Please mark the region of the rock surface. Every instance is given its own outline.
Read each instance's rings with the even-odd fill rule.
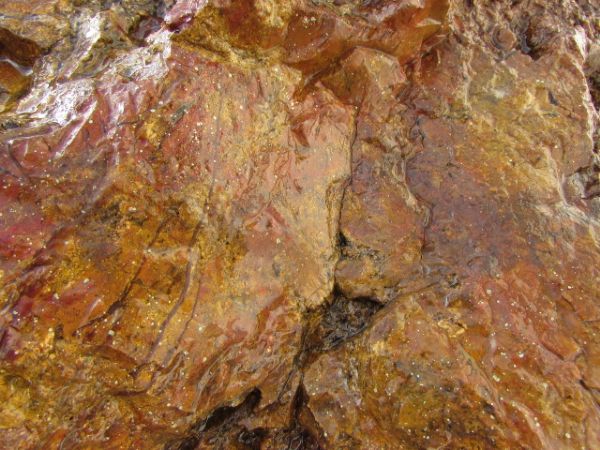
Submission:
[[[600,96],[600,8],[594,1],[346,0],[126,0],[120,1],[0,0],[0,428],[0,448],[13,449],[428,449],[596,449],[600,444],[600,175],[598,115]]]

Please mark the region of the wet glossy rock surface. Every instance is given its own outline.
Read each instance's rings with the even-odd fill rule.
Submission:
[[[169,449],[515,449],[594,449],[600,446],[600,189],[597,130],[600,69],[600,9],[593,1],[327,1],[208,0],[93,2],[35,0],[0,3],[0,449],[164,448]]]

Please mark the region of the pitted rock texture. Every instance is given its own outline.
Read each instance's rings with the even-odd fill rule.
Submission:
[[[596,449],[600,444],[600,170],[598,132],[600,61],[600,8],[594,1],[328,0],[138,0],[114,1],[33,0],[0,3],[0,449],[47,449]]]

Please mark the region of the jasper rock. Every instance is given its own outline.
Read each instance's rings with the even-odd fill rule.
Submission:
[[[34,0],[30,2],[0,2],[1,87],[5,92],[0,120],[0,448],[328,449],[467,448],[595,448],[600,440],[600,288],[598,124],[598,7],[592,2],[317,1],[207,0],[92,2]]]
[[[5,265],[5,300],[10,313],[3,318],[2,356],[11,363],[9,379],[42,379],[40,386],[27,387],[28,394],[45,407],[21,406],[34,441],[92,445],[113,438],[111,429],[127,442],[163,443],[223,404],[240,402],[249,390],[260,388],[265,406],[276,401],[292,369],[292,362],[300,347],[302,310],[322,304],[332,288],[336,251],[337,223],[343,188],[350,173],[350,141],[353,131],[353,111],[321,87],[297,101],[292,96],[301,76],[284,66],[240,68],[211,54],[203,55],[162,40],[166,32],[158,32],[151,48],[134,49],[109,71],[93,80],[59,80],[54,91],[30,93],[54,99],[65,93],[73,94],[69,111],[49,100],[43,118],[49,130],[40,136],[23,137],[15,130],[5,145],[15,170],[5,180],[7,227],[2,237],[12,252]],[[140,406],[147,410],[148,424],[130,418]],[[93,412],[101,428],[79,428]],[[21,416],[7,417],[7,428],[21,423]],[[14,211],[11,204],[27,198],[22,210]],[[67,410],[73,424],[62,422]]]
[[[344,202],[340,225],[346,241],[336,275],[345,294],[358,297],[368,295],[389,303],[372,318],[364,334],[321,356],[306,370],[304,379],[312,421],[308,421],[328,448],[594,448],[600,437],[600,418],[597,404],[595,340],[598,310],[597,268],[598,248],[593,236],[597,225],[597,199],[589,190],[588,167],[596,165],[593,138],[597,121],[582,68],[586,61],[585,32],[581,28],[557,37],[533,57],[512,51],[497,60],[475,30],[467,29],[459,14],[455,23],[462,25],[460,40],[451,38],[420,62],[418,79],[399,101],[405,108],[398,113],[409,132],[396,146],[379,145],[379,158],[361,150],[365,144],[355,140],[353,180]],[[398,252],[408,253],[405,235],[411,232],[422,244],[404,274],[394,272],[401,262],[386,265]],[[382,165],[390,159],[401,162],[400,176]],[[379,202],[388,202],[404,193],[404,203],[382,209]],[[407,224],[405,209],[427,220]],[[376,125],[373,136],[386,136],[386,126]]]

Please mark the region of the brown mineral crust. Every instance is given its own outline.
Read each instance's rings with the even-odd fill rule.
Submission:
[[[336,449],[459,448],[596,448],[600,442],[599,223],[597,141],[598,7],[588,2],[305,1],[217,0],[82,2],[54,1],[0,2],[0,41],[12,68],[32,67],[31,81],[16,90],[0,121],[0,448]],[[19,45],[6,45],[1,36],[14,36]]]
[[[359,1],[340,2],[295,0],[287,2],[269,2],[249,0],[234,1],[226,0],[216,0],[209,3],[198,15],[189,29],[181,37],[196,46],[204,47],[221,54],[232,51],[236,55],[255,55],[265,58],[273,55],[289,66],[301,70],[305,76],[304,83],[310,85],[324,76],[357,47],[362,46],[387,52],[401,62],[411,59],[424,48],[442,38],[441,32],[448,5],[446,0],[426,0],[421,2],[381,0],[370,6],[365,6]]]
[[[110,399],[115,408],[148,409],[146,414],[167,425],[137,423],[103,405],[97,405],[102,435],[115,426],[134,436],[142,432],[153,443],[152,426],[158,426],[156,442],[168,439],[173,432],[225,403],[235,401],[251,388],[260,387],[264,403],[276,401],[299,349],[301,309],[321,303],[331,290],[340,200],[344,181],[349,176],[353,112],[325,90],[317,89],[298,102],[292,99],[293,85],[300,78],[284,66],[273,71],[240,69],[175,47],[170,54],[166,76],[159,88],[153,83],[130,84],[122,94],[149,108],[147,120],[141,125],[111,107],[119,97],[112,90],[122,88],[109,82],[90,96],[86,122],[78,124],[71,144],[57,147],[58,158],[69,157],[69,172],[84,164],[81,148],[97,153],[108,136],[117,134],[119,138],[107,139],[101,180],[72,180],[90,191],[70,188],[60,201],[81,209],[76,219],[59,227],[50,242],[34,255],[29,269],[9,286],[16,292],[9,337],[3,348],[5,358],[13,360],[10,372],[30,379],[39,361],[49,357],[37,348],[45,340],[53,357],[73,371],[72,385],[60,380],[60,389],[72,389],[75,396],[96,388],[99,392],[82,399],[71,413],[80,423],[96,402]],[[39,393],[50,408],[63,397],[52,390],[58,373],[40,383],[53,399]],[[83,429],[66,433],[65,445],[96,440]],[[58,412],[38,433],[38,440],[55,427],[63,427],[63,411]],[[35,156],[35,138],[26,141],[29,155]],[[22,170],[38,170],[41,166],[29,160]],[[20,143],[17,139],[10,149],[19,156]]]
[[[305,371],[304,386],[325,448],[595,448],[600,440],[600,416],[594,379],[597,375],[598,259],[596,199],[586,194],[580,172],[595,164],[593,136],[597,121],[583,70],[586,54],[584,27],[568,28],[570,4],[554,17],[542,3],[530,5],[555,24],[553,30],[530,28],[528,39],[539,39],[534,56],[509,48],[494,50],[464,23],[470,12],[457,7],[453,20],[461,35],[453,36],[422,59],[400,101],[399,121],[409,133],[393,141],[381,124],[360,140],[363,111],[358,112],[352,182],[345,194],[340,226],[344,242],[336,277],[346,296],[370,296],[390,303],[375,316],[367,332],[336,351],[322,355]],[[414,266],[398,273],[399,262],[388,263],[400,254]],[[383,208],[403,192],[405,205]],[[504,29],[504,46],[516,45],[511,32]],[[486,15],[502,18],[502,7],[486,9]],[[376,135],[378,156],[362,149],[369,146]],[[406,211],[410,211],[416,223],[407,227]],[[403,237],[412,232],[414,243]],[[528,14],[518,8],[513,15]]]

